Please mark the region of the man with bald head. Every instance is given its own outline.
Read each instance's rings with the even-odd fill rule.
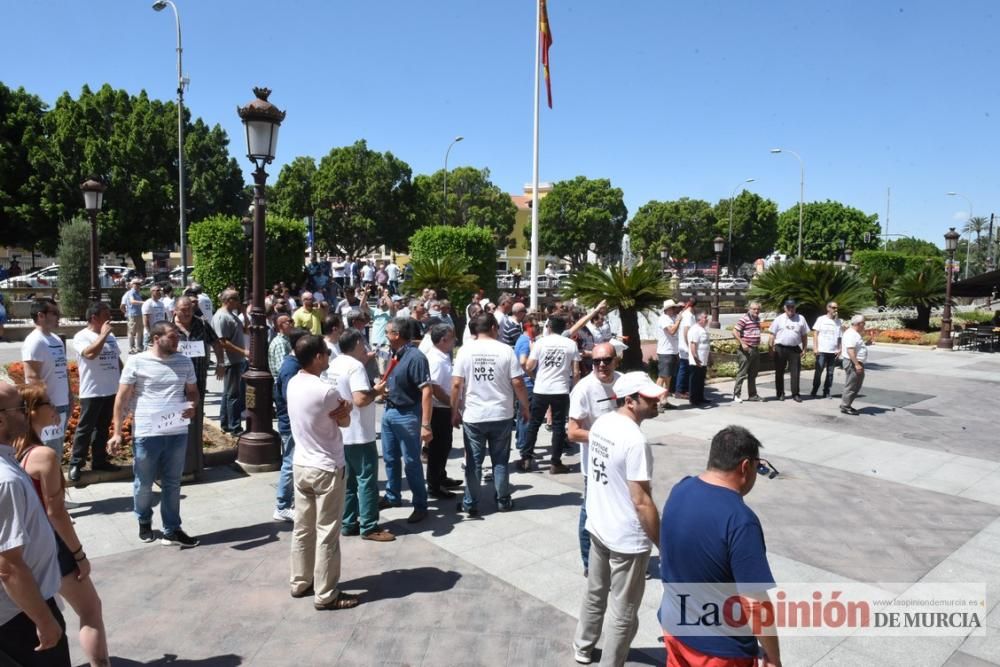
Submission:
[[[27,427],[26,405],[13,385],[0,384],[0,515],[3,519],[0,523],[0,663],[22,665],[70,665],[69,649],[65,633],[65,623],[55,599],[61,580],[54,534],[43,506],[30,478],[17,462],[11,443],[25,434]]]
[[[506,317],[501,324],[499,339],[503,343],[513,347],[523,331],[523,321],[527,312],[527,308],[524,303],[519,302],[511,304],[509,317]]]
[[[293,326],[309,330],[314,335],[321,335],[323,314],[317,305],[314,296],[311,292],[302,292],[301,296],[302,306],[297,309],[292,315]]]

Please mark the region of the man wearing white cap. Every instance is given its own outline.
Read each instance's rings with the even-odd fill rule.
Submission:
[[[574,657],[577,663],[590,664],[592,651],[600,636],[609,599],[611,619],[600,664],[623,665],[638,627],[637,613],[643,599],[646,571],[653,544],[659,545],[659,513],[651,495],[652,455],[649,445],[640,429],[641,422],[658,415],[658,403],[665,391],[640,370],[622,375],[613,385],[618,406],[617,410],[599,417],[589,430],[587,509],[586,527],[591,537],[588,583],[574,639]]]
[[[659,330],[657,338],[658,375],[656,383],[669,392],[671,379],[676,377],[679,363],[678,336],[678,330],[682,321],[677,317],[680,307],[673,299],[668,299],[664,302],[662,312],[658,319],[657,326]],[[672,407],[666,400],[666,393],[662,405],[665,408]]]
[[[865,327],[865,317],[859,314],[852,317],[849,327],[842,337],[841,363],[845,371],[846,376],[840,409],[842,413],[854,416],[860,414],[852,405],[860,390],[864,380],[865,365],[868,357],[868,350],[862,335]]]

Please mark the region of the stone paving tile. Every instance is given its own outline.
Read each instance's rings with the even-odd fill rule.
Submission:
[[[976,657],[961,651],[956,651],[948,660],[943,667],[995,667],[1000,663],[990,661]],[[997,658],[999,654],[995,654],[991,657]]]

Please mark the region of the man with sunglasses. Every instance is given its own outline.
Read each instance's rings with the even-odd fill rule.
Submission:
[[[778,637],[766,629],[756,636],[750,633],[735,636],[731,628],[710,634],[711,626],[699,625],[697,635],[690,634],[692,608],[710,602],[722,608],[730,595],[739,595],[746,606],[755,607],[768,600],[767,590],[776,585],[768,563],[762,527],[758,518],[742,499],[753,489],[759,473],[772,478],[778,474],[766,460],[759,458],[761,443],[746,428],[728,425],[713,437],[706,471],[697,477],[686,477],[674,486],[663,508],[660,530],[660,567],[664,588],[660,617],[671,665],[726,665],[732,667],[781,667]],[[744,612],[751,618],[759,617],[757,611]]]
[[[71,411],[72,396],[70,390],[65,347],[61,339],[52,332],[58,325],[61,313],[59,307],[52,298],[37,298],[31,305],[30,313],[36,328],[25,338],[21,351],[26,384],[45,383],[49,400],[59,416],[60,422],[58,426],[49,427],[49,431],[43,431],[43,440],[45,445],[53,449],[61,461],[63,450],[64,432],[68,416]]]
[[[784,303],[784,312],[774,319],[769,330],[773,337],[775,360],[775,377],[776,395],[778,400],[785,401],[784,382],[784,373],[787,366],[789,372],[792,398],[796,402],[801,402],[800,389],[801,356],[806,347],[810,328],[803,317],[796,312],[796,301],[788,298]]]
[[[580,466],[584,479],[584,491],[580,510],[579,537],[584,576],[588,576],[590,544],[590,536],[586,529],[587,514],[586,507],[586,498],[588,471],[587,465],[590,428],[599,417],[615,409],[614,383],[621,377],[621,373],[617,372],[618,360],[614,346],[609,343],[601,343],[594,346],[592,359],[593,371],[579,382],[573,389],[570,395],[569,419],[567,435],[568,439],[580,445]]]
[[[818,317],[813,326],[813,350],[815,354],[816,360],[811,393],[811,397],[817,397],[824,369],[826,370],[826,376],[823,385],[823,399],[828,397],[832,386],[834,370],[841,355],[841,340],[843,328],[843,322],[838,316],[838,306],[836,302],[828,302],[826,306],[826,314]]]

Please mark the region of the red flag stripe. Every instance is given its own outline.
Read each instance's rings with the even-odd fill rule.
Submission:
[[[551,82],[549,64],[549,49],[553,42],[552,34],[547,13],[547,7],[546,0],[540,0],[540,5],[539,26],[542,56],[542,63],[545,80],[548,106],[552,109],[552,101]]]

